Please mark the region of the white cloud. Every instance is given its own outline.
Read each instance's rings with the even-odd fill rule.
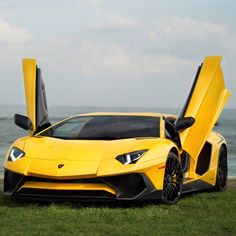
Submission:
[[[225,57],[225,77],[231,84],[231,91],[235,86],[233,61],[236,51],[236,37],[234,28],[230,28],[230,24],[226,25],[215,23],[210,17],[207,21],[181,16],[162,16],[156,13],[145,17],[135,14],[135,9],[125,13],[121,9],[107,8],[105,3],[98,0],[83,0],[83,7],[78,0],[76,7],[70,3],[66,11],[63,7],[51,14],[52,8],[48,7],[48,13],[43,9],[36,15],[31,16],[30,32],[41,35],[31,40],[31,34],[24,29],[15,27],[0,18],[0,37],[1,55],[0,62],[2,75],[0,79],[4,81],[9,81],[8,89],[4,88],[2,92],[10,90],[13,82],[20,85],[21,65],[19,60],[23,57],[36,57],[43,72],[49,92],[54,100],[54,104],[72,103],[76,105],[78,101],[82,101],[85,96],[90,98],[84,104],[96,102],[107,105],[117,104],[121,105],[126,103],[143,105],[152,104],[148,101],[156,101],[155,106],[161,104],[165,106],[182,104],[188,92],[197,67],[205,55],[220,54]],[[20,17],[10,21],[23,26],[29,17]],[[64,98],[60,98],[66,86],[70,87],[69,93]],[[43,22],[38,22],[38,18],[42,13]],[[2,100],[5,102],[7,95],[2,96]],[[15,86],[15,95],[19,87]],[[16,101],[13,95],[12,104]],[[20,9],[14,8],[18,13]],[[35,27],[35,21],[39,27]],[[136,99],[128,99],[132,96]],[[57,82],[58,86],[54,89]]]
[[[125,48],[121,44],[109,43],[103,43],[90,40],[83,40],[75,47],[66,44],[62,47],[58,44],[52,43],[49,48],[42,45],[36,49],[35,54],[39,57],[42,62],[47,64],[50,69],[62,74],[70,73],[73,67],[73,73],[79,75],[80,78],[89,78],[93,79],[110,78],[111,80],[119,78],[123,80],[147,80],[151,78],[163,78],[178,79],[176,74],[184,74],[186,70],[188,70],[196,63],[191,60],[169,54],[159,53],[139,53],[132,52]],[[70,63],[62,63],[67,60]],[[62,60],[62,54],[63,55],[63,62]]]
[[[67,46],[72,44],[72,42],[73,42],[71,38],[67,37],[53,37],[49,39],[49,43],[54,44],[52,45],[63,46]]]
[[[140,25],[139,21],[136,19],[130,17],[126,17],[119,15],[104,13],[99,17],[103,19],[101,19],[96,22],[92,25],[92,28],[97,29],[119,29],[128,30],[137,29]]]
[[[88,40],[83,40],[77,49],[71,51],[70,58],[74,58],[75,62],[74,67],[79,68],[80,73],[84,76],[95,77],[100,77],[104,76],[113,77],[122,77],[128,79],[147,79],[153,77],[166,77],[171,76],[171,80],[176,78],[177,80],[176,74],[183,74],[185,70],[187,70],[196,64],[196,61],[186,58],[167,53],[157,53],[147,52],[143,53],[137,52],[133,52],[122,46],[122,44],[108,43],[104,43]]]
[[[119,44],[111,43],[101,43],[94,41],[88,40],[84,40],[78,44],[77,48],[65,46],[61,48],[60,45],[52,44],[50,51],[45,52],[41,51],[40,53],[42,53],[41,57],[48,57],[49,52],[51,59],[48,61],[54,62],[52,66],[54,66],[63,73],[73,68],[83,77],[98,78],[106,77],[107,78],[115,78],[119,77],[133,79],[141,78],[147,76],[151,76],[160,74],[161,70],[155,57],[151,55],[143,55],[132,53],[130,52]],[[63,64],[59,66],[61,55],[63,55],[64,60],[71,62],[68,64]],[[60,52],[60,55],[57,53]]]
[[[117,30],[128,30],[137,29],[140,25],[140,23],[138,19],[130,16],[123,16],[125,15],[111,13],[107,11],[103,8],[102,7],[99,0],[86,0],[87,3],[93,11],[96,17],[96,20],[91,24],[91,28],[94,29],[99,30],[103,29],[108,30],[112,29]]]
[[[203,40],[210,39],[214,40],[219,37],[224,38],[229,32],[227,26],[218,24],[215,24],[211,22],[205,21],[198,21],[188,17],[174,17],[166,16],[158,19],[153,19],[153,27],[148,33],[150,39],[155,39],[159,40],[165,38],[171,38],[175,39],[182,38],[194,38],[197,40]]]
[[[32,35],[26,30],[22,28],[18,27],[11,26],[9,23],[4,20],[0,18],[0,43],[23,43],[27,42],[31,39]]]

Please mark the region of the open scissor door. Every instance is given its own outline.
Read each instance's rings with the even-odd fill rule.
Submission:
[[[48,126],[49,126],[50,123],[48,118],[48,114],[46,98],[45,88],[41,74],[41,70],[38,67],[35,59],[24,59],[22,60],[23,68],[23,74],[25,90],[26,106],[27,112],[27,116],[30,120],[32,124],[31,131],[30,129],[30,134],[32,134],[41,130]]]
[[[189,153],[192,158],[196,160],[202,148],[215,124],[225,105],[231,93],[226,89],[223,76],[222,70],[220,64],[221,60],[221,56],[209,56],[204,59],[204,61],[198,70],[188,98],[180,116],[179,120],[186,117],[192,117],[195,119],[195,123],[191,127],[186,129],[179,133],[182,149]]]

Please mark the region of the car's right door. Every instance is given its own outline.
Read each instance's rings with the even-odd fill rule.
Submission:
[[[223,76],[222,70],[220,64],[221,60],[221,56],[207,56],[199,68],[194,82],[188,98],[180,116],[179,119],[186,117],[192,117],[195,119],[195,123],[189,128],[179,133],[182,147],[182,149],[189,153],[192,158],[196,160],[202,148],[215,124],[225,105],[231,93],[226,89]]]

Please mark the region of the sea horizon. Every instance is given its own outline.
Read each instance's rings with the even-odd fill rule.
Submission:
[[[48,107],[49,113],[49,118],[52,123],[57,122],[67,117],[83,113],[98,112],[154,112],[172,114],[177,116],[181,113],[181,108],[177,108],[139,107],[111,107],[105,106],[101,107],[97,106],[60,106],[57,105]],[[23,105],[0,105],[0,175],[4,174],[3,173],[3,164],[4,158],[10,146],[14,141],[20,137],[27,135],[27,132],[21,129],[14,124],[13,118],[15,113],[22,114],[26,114],[26,107]],[[236,124],[236,109],[227,108],[223,110],[223,111],[218,121],[218,126],[213,129],[220,133],[224,136],[228,144],[229,176],[236,176],[236,160],[235,156],[236,152],[236,134],[235,130]]]

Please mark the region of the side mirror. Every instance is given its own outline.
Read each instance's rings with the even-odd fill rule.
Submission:
[[[181,132],[186,129],[190,127],[194,124],[195,120],[193,117],[183,117],[185,118],[178,119],[176,123],[175,122],[175,127],[174,127],[176,132]]]
[[[32,124],[31,120],[27,117],[19,114],[15,114],[14,116],[14,120],[15,124],[25,130],[30,130],[32,128]]]

